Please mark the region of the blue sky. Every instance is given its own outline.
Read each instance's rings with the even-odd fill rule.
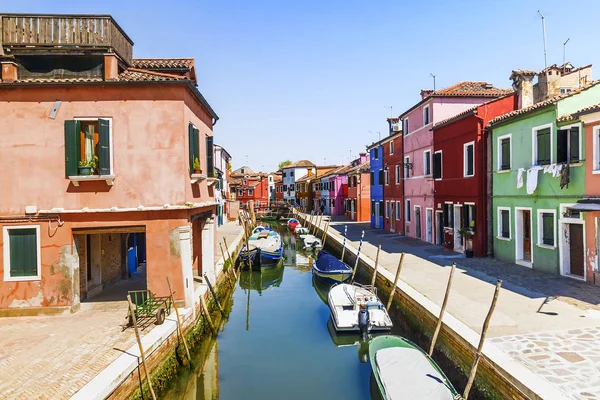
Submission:
[[[548,65],[562,62],[564,41],[568,38],[567,59],[576,66],[590,64],[600,67],[598,46],[600,2],[592,0],[567,3],[551,0],[454,1],[346,0],[305,0],[301,1],[275,0],[152,1],[106,0],[99,2],[71,1],[21,1],[2,4],[5,12],[74,13],[110,13],[135,42],[134,57],[194,57],[200,90],[221,117],[214,130],[215,142],[222,145],[232,154],[234,168],[248,163],[255,170],[272,171],[281,160],[309,159],[318,164],[345,164],[368,144],[385,134],[391,105],[396,116],[419,100],[420,89],[433,87],[432,73],[436,75],[437,90],[464,80],[487,81],[499,87],[510,87],[509,75],[512,69],[542,69],[544,65],[542,31],[538,8],[546,17]]]

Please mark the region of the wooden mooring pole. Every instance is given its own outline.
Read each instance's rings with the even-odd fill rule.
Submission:
[[[482,350],[485,339],[491,318],[495,308],[502,283],[502,280],[498,280],[496,286],[494,296],[489,310],[483,325],[482,333],[480,339],[477,351],[471,370],[469,377],[463,396],[465,400],[467,400],[470,391],[473,384],[478,366],[479,361],[482,355]]]
[[[188,346],[182,329],[179,315],[177,306],[176,306],[173,292],[171,287],[170,282],[168,277],[166,277],[170,293],[171,302],[173,305],[175,312],[177,320],[177,328],[180,336],[184,345],[189,362],[191,363],[192,361]]]
[[[330,223],[331,222],[327,221],[325,226],[324,229],[321,241],[322,243],[322,248],[324,248]]]
[[[147,366],[144,352],[139,333],[137,323],[137,319],[135,314],[135,310],[133,304],[131,300],[131,297],[128,293],[127,298],[130,312],[132,317],[136,338],[138,345],[146,378],[150,392],[152,396],[153,400],[156,400],[157,398],[152,385],[149,373]]]
[[[223,241],[225,245],[225,248],[229,257],[230,261],[230,267],[232,268],[234,276],[237,282],[237,278],[238,278],[235,266],[235,261],[232,256],[229,250],[226,239],[227,238],[223,237]]]
[[[354,282],[354,280],[358,265],[360,257],[360,253],[363,242],[364,236],[364,230],[363,230],[361,235],[361,239],[359,245],[358,251],[356,257],[355,263],[350,283]]]
[[[344,262],[344,258],[345,248],[347,236],[347,225],[345,225],[344,230],[344,234],[343,247],[340,260],[343,262]]]
[[[215,302],[222,315],[225,315],[224,311],[221,306],[215,291],[214,290],[212,285],[206,274],[204,274],[204,278],[212,295]]]
[[[391,305],[394,297],[394,295],[397,289],[397,285],[401,271],[405,254],[406,253],[402,252],[401,255],[399,263],[394,280],[391,292],[390,293],[388,301],[386,308],[389,311]]]
[[[375,287],[375,284],[377,275],[377,271],[379,259],[379,257],[381,249],[381,245],[379,245],[377,251],[375,264],[372,278],[371,283],[371,287]]]
[[[440,313],[437,324],[432,337],[432,340],[428,354],[431,356],[433,353],[438,335],[442,325],[443,317],[446,307],[449,296],[452,281],[453,277],[456,267],[456,263],[453,263],[449,276],[446,290],[444,298],[441,306]]]
[[[203,295],[199,296],[202,309],[206,317],[208,322],[211,329],[215,335],[217,334],[217,330],[214,325],[207,306]]]

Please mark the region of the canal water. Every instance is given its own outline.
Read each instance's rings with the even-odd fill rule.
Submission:
[[[301,250],[301,240],[289,234],[284,225],[272,224],[284,237],[284,265],[261,272],[242,272],[233,295],[233,305],[228,320],[214,341],[205,346],[197,355],[196,366],[206,360],[202,368],[182,374],[167,395],[167,399],[225,400],[292,399],[379,399],[368,359],[368,346],[356,335],[336,335],[330,321],[330,312],[326,302],[328,287],[312,279],[311,267],[313,254]],[[407,336],[396,320],[393,334]]]

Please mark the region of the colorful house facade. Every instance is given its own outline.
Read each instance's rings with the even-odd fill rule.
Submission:
[[[340,166],[326,173],[321,177],[321,181],[323,188],[321,197],[325,206],[325,214],[334,216],[345,215],[345,201],[348,191],[347,174],[348,166]]]
[[[491,120],[492,136],[493,188],[492,213],[494,232],[494,254],[496,258],[542,271],[590,281],[594,278],[588,274],[586,267],[586,245],[585,240],[586,222],[581,211],[571,208],[586,195],[586,164],[591,161],[585,158],[587,144],[583,132],[582,122],[569,116],[583,108],[597,103],[600,95],[600,85],[593,83],[538,103],[532,103],[532,80],[536,73],[532,71],[517,70],[512,73],[513,86],[519,97],[519,109]]]
[[[309,169],[314,173],[316,172],[316,168],[314,164],[307,160],[299,160],[282,168],[283,188],[284,192],[283,197],[285,201],[296,204],[295,183],[297,178],[300,178],[308,174]]]
[[[228,180],[230,175],[231,161],[232,157],[222,146],[215,144],[214,147],[214,171],[215,177],[219,180],[215,186],[215,198],[217,202],[216,214],[218,226],[221,226],[228,218],[228,202],[230,198],[229,193],[229,184]]]
[[[434,176],[440,176],[434,180],[435,227],[435,243],[446,243],[447,247],[460,252],[467,250],[467,254],[482,257],[488,255],[488,233],[488,203],[488,180],[487,176],[488,146],[489,139],[485,130],[491,119],[515,110],[517,103],[516,94],[513,93],[473,107],[455,116],[433,125],[434,154],[439,154],[441,159],[440,170],[434,171]]]
[[[389,134],[382,143],[383,151],[383,160],[384,182],[383,190],[384,210],[384,224],[383,228],[388,231],[403,234],[405,225],[404,222],[402,209],[403,199],[403,188],[404,182],[403,175],[405,167],[403,161],[403,137],[398,118],[388,118]]]
[[[461,82],[439,91],[421,90],[421,101],[400,115],[402,121],[404,162],[405,167],[404,178],[404,213],[405,235],[430,242],[434,241],[435,224],[433,214],[435,208],[434,199],[434,180],[442,177],[432,175],[434,170],[439,170],[442,162],[441,153],[434,153],[432,126],[437,123],[493,98],[500,97],[510,93],[510,90],[496,88],[492,85],[485,82]]]
[[[348,192],[345,202],[346,215],[351,221],[365,222],[370,221],[371,217],[370,208],[370,170],[369,157],[367,153],[360,153],[359,157],[352,162],[347,172]]]
[[[384,181],[383,162],[383,145],[381,140],[367,147],[367,151],[369,152],[370,164],[370,176],[369,180],[370,186],[370,212],[371,210],[370,226],[374,228],[378,228],[382,229],[384,226],[384,217],[383,212],[384,208],[383,203],[383,185]]]

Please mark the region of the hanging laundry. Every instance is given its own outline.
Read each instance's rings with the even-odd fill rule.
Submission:
[[[523,174],[525,171],[525,169],[524,168],[520,168],[518,169],[517,182],[517,189],[523,187]]]
[[[526,186],[527,190],[527,194],[533,194],[537,187],[538,179],[538,173],[541,168],[542,170],[542,167],[531,167],[527,172],[527,181]]]
[[[550,164],[545,167],[543,172],[546,173],[551,173],[553,174],[555,170],[556,164]]]
[[[552,176],[555,178],[557,178],[561,175],[561,171],[562,167],[561,165],[554,165]]]
[[[562,189],[566,186],[568,189],[568,185],[570,181],[570,168],[568,164],[567,164],[562,167],[561,173],[560,186],[561,190]]]

